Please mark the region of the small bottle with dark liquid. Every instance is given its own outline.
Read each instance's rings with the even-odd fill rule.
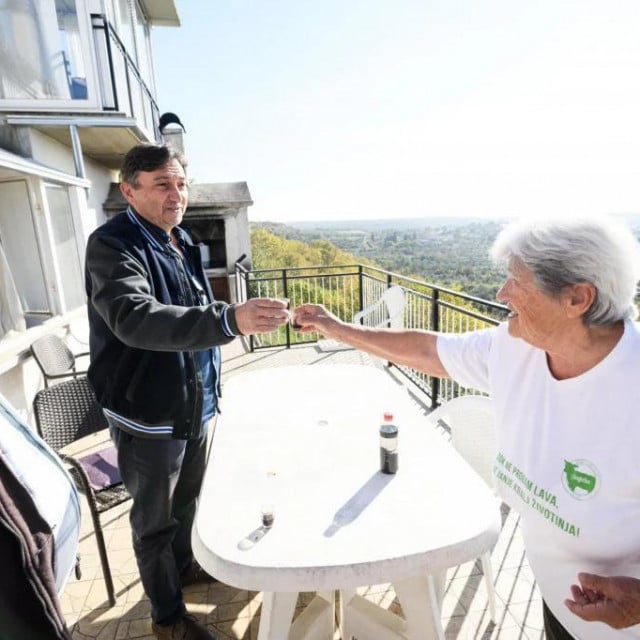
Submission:
[[[380,468],[383,474],[395,474],[398,469],[398,428],[393,422],[393,414],[385,412],[382,424],[379,431],[380,441]]]

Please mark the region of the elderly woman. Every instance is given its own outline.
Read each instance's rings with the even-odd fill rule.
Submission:
[[[636,584],[640,574],[640,406],[633,400],[640,375],[640,332],[633,321],[638,313],[634,301],[640,273],[640,247],[629,230],[611,219],[541,220],[514,222],[502,230],[491,249],[493,259],[507,267],[509,276],[496,297],[510,308],[507,321],[496,328],[459,334],[434,333],[420,330],[375,329],[344,323],[318,305],[301,305],[294,314],[303,331],[316,331],[389,360],[490,393],[496,408],[498,449],[494,470],[496,487],[502,499],[519,512],[529,561],[543,595],[546,639],[615,640],[640,636],[640,612]],[[582,572],[604,576],[627,576],[598,581]]]

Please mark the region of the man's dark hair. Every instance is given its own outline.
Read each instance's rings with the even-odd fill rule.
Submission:
[[[125,157],[121,168],[120,175],[121,181],[130,184],[135,187],[138,186],[138,176],[140,171],[154,171],[164,166],[172,160],[177,160],[186,172],[187,162],[183,154],[178,150],[166,144],[141,144],[135,146],[128,151]]]

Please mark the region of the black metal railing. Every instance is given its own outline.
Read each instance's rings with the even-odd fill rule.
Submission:
[[[159,108],[151,91],[145,82],[137,66],[114,28],[103,14],[92,14],[91,19],[93,36],[96,55],[103,111],[120,111],[140,121],[148,131],[153,132],[156,139],[161,139],[158,129],[159,115]]]
[[[240,302],[253,297],[289,298],[292,308],[304,303],[321,303],[343,320],[351,322],[356,313],[374,304],[390,286],[400,285],[405,293],[404,327],[446,332],[461,332],[485,328],[497,324],[506,317],[507,308],[503,305],[471,296],[464,293],[370,266],[359,264],[254,270],[249,270],[236,263],[236,299]],[[405,375],[430,397],[434,407],[444,400],[468,392],[453,381],[434,378],[411,368],[390,363]],[[274,332],[250,337],[250,350],[314,343],[319,339],[318,334],[303,334],[296,332],[287,324]],[[372,321],[377,323],[385,318],[374,317]]]

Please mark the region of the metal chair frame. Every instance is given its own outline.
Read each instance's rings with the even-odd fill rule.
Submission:
[[[80,460],[73,456],[64,454],[61,449],[86,436],[109,427],[103,412],[85,376],[70,380],[64,381],[39,391],[34,398],[33,407],[38,434],[44,439],[69,467],[79,489],[86,497],[91,515],[110,606],[115,606],[114,585],[109,565],[100,515],[131,498],[122,483],[98,490],[94,489],[90,483],[87,472]]]
[[[45,387],[49,387],[49,380],[61,379],[86,375],[86,371],[78,371],[76,368],[76,359],[85,356],[89,356],[88,352],[74,354],[61,337],[56,334],[51,333],[43,336],[34,341],[31,345],[31,352],[43,375]]]

